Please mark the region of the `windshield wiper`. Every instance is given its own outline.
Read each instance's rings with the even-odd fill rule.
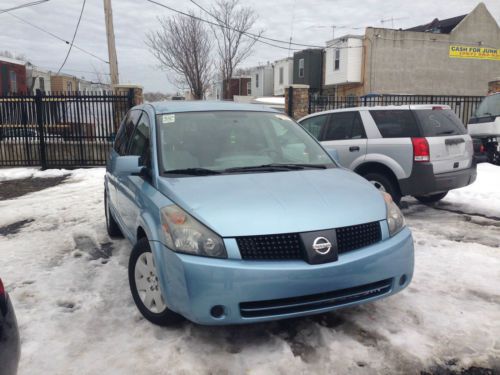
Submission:
[[[220,174],[221,172],[214,170],[203,168],[187,168],[185,169],[176,169],[172,170],[164,171],[164,174],[180,174],[198,176],[209,175],[213,175]]]
[[[255,166],[234,167],[223,170],[227,173],[236,172],[244,172],[249,171],[247,172],[258,171],[271,171],[269,172],[278,171],[303,170],[304,169],[325,169],[328,167],[323,164],[308,164],[292,163],[288,164],[276,163],[267,164]]]

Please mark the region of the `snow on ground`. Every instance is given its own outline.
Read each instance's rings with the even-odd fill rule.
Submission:
[[[407,198],[408,206],[404,211],[415,240],[415,272],[412,284],[402,293],[373,303],[313,317],[236,327],[202,327],[187,322],[175,328],[160,328],[145,321],[136,308],[129,292],[126,267],[131,246],[126,240],[112,241],[106,236],[103,209],[103,169],[74,170],[63,184],[11,200],[0,201],[0,228],[22,220],[33,219],[17,232],[0,238],[0,274],[12,298],[18,318],[22,340],[21,374],[161,374],[168,373],[191,374],[265,374],[346,373],[359,374],[392,373],[416,374],[443,366],[454,371],[476,365],[500,370],[500,222],[490,217],[500,217],[500,167],[482,164],[478,168],[478,181],[471,186],[451,193],[434,209]],[[13,176],[53,176],[54,171],[36,172],[30,170],[24,175],[17,169],[13,173],[0,171],[0,179],[9,179]]]
[[[3,181],[30,178],[56,177],[60,177],[70,173],[69,171],[62,169],[55,169],[42,171],[37,168],[9,168],[7,169],[0,169],[0,182]]]

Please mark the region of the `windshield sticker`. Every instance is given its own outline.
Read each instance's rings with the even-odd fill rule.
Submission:
[[[163,115],[162,118],[162,123],[166,124],[167,123],[174,123],[175,121],[175,114],[169,114],[167,115]]]
[[[285,115],[279,114],[275,114],[275,117],[282,120],[291,121],[291,119]]]

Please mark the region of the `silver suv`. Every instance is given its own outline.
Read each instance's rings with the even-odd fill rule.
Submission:
[[[378,188],[391,194],[395,202],[399,202],[402,196],[411,195],[424,203],[438,202],[451,190],[471,184],[476,178],[476,164],[474,158],[472,141],[461,121],[449,107],[444,105],[407,105],[403,106],[386,106],[347,108],[314,113],[299,120],[300,124],[319,140],[326,149],[336,149],[340,164],[363,176]]]

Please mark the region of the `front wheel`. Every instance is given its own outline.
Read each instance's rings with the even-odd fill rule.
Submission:
[[[130,289],[135,303],[142,315],[149,321],[157,325],[164,326],[168,326],[176,324],[182,320],[182,317],[169,309],[162,294],[160,287],[154,259],[147,238],[141,238],[134,247],[130,256],[128,269]]]
[[[422,196],[414,196],[414,198],[415,198],[422,203],[427,204],[435,203],[441,200],[446,196],[448,192],[447,191],[445,192]]]
[[[393,200],[398,205],[401,199],[401,194],[398,186],[394,183],[392,179],[386,176],[385,174],[373,172],[370,172],[363,175],[363,177],[371,183],[380,191],[390,194]]]

